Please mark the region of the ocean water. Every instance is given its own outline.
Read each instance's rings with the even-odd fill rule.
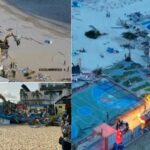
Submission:
[[[48,19],[52,19],[56,21],[58,21],[69,24],[71,23],[71,0],[4,0],[7,2],[22,10],[26,12],[33,13],[35,15],[37,15]]]

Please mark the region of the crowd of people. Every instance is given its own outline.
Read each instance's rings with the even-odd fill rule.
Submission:
[[[118,130],[121,130],[123,132],[121,133],[125,133],[129,130],[129,126],[128,122],[118,119],[116,126],[117,131]]]
[[[29,125],[33,125],[37,127],[44,126],[42,125],[48,126],[52,126],[52,125],[56,126],[55,122],[56,123],[60,123],[58,124],[61,128],[62,135],[59,140],[59,144],[61,144],[62,148],[62,150],[71,150],[71,110],[70,106],[66,106],[66,110],[64,114],[61,117],[58,113],[58,111],[55,107],[55,115],[52,115],[52,112],[50,112],[46,109],[26,109],[28,108],[22,109],[18,109],[17,106],[9,103],[5,104],[5,109],[4,114],[10,118],[11,123],[28,123]]]
[[[64,135],[60,137],[59,142],[62,146],[62,150],[71,150],[71,115],[66,112],[62,117],[61,123],[61,127],[62,135]]]

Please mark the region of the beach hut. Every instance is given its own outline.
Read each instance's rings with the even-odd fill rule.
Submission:
[[[109,124],[104,123],[100,125],[94,129],[94,133],[98,135],[101,135],[104,140],[104,149],[107,150],[112,149],[114,144],[116,140],[116,136],[117,130],[108,125]]]

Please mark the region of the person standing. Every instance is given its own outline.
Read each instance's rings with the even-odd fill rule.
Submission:
[[[106,117],[107,123],[109,120],[109,113],[107,112]]]

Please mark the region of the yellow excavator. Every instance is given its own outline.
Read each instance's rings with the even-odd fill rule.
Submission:
[[[8,49],[9,47],[8,38],[13,37],[18,47],[19,44],[20,46],[20,40],[16,38],[18,37],[13,34],[14,33],[10,33],[6,35],[4,40],[0,40],[0,47],[3,51],[3,49]]]

